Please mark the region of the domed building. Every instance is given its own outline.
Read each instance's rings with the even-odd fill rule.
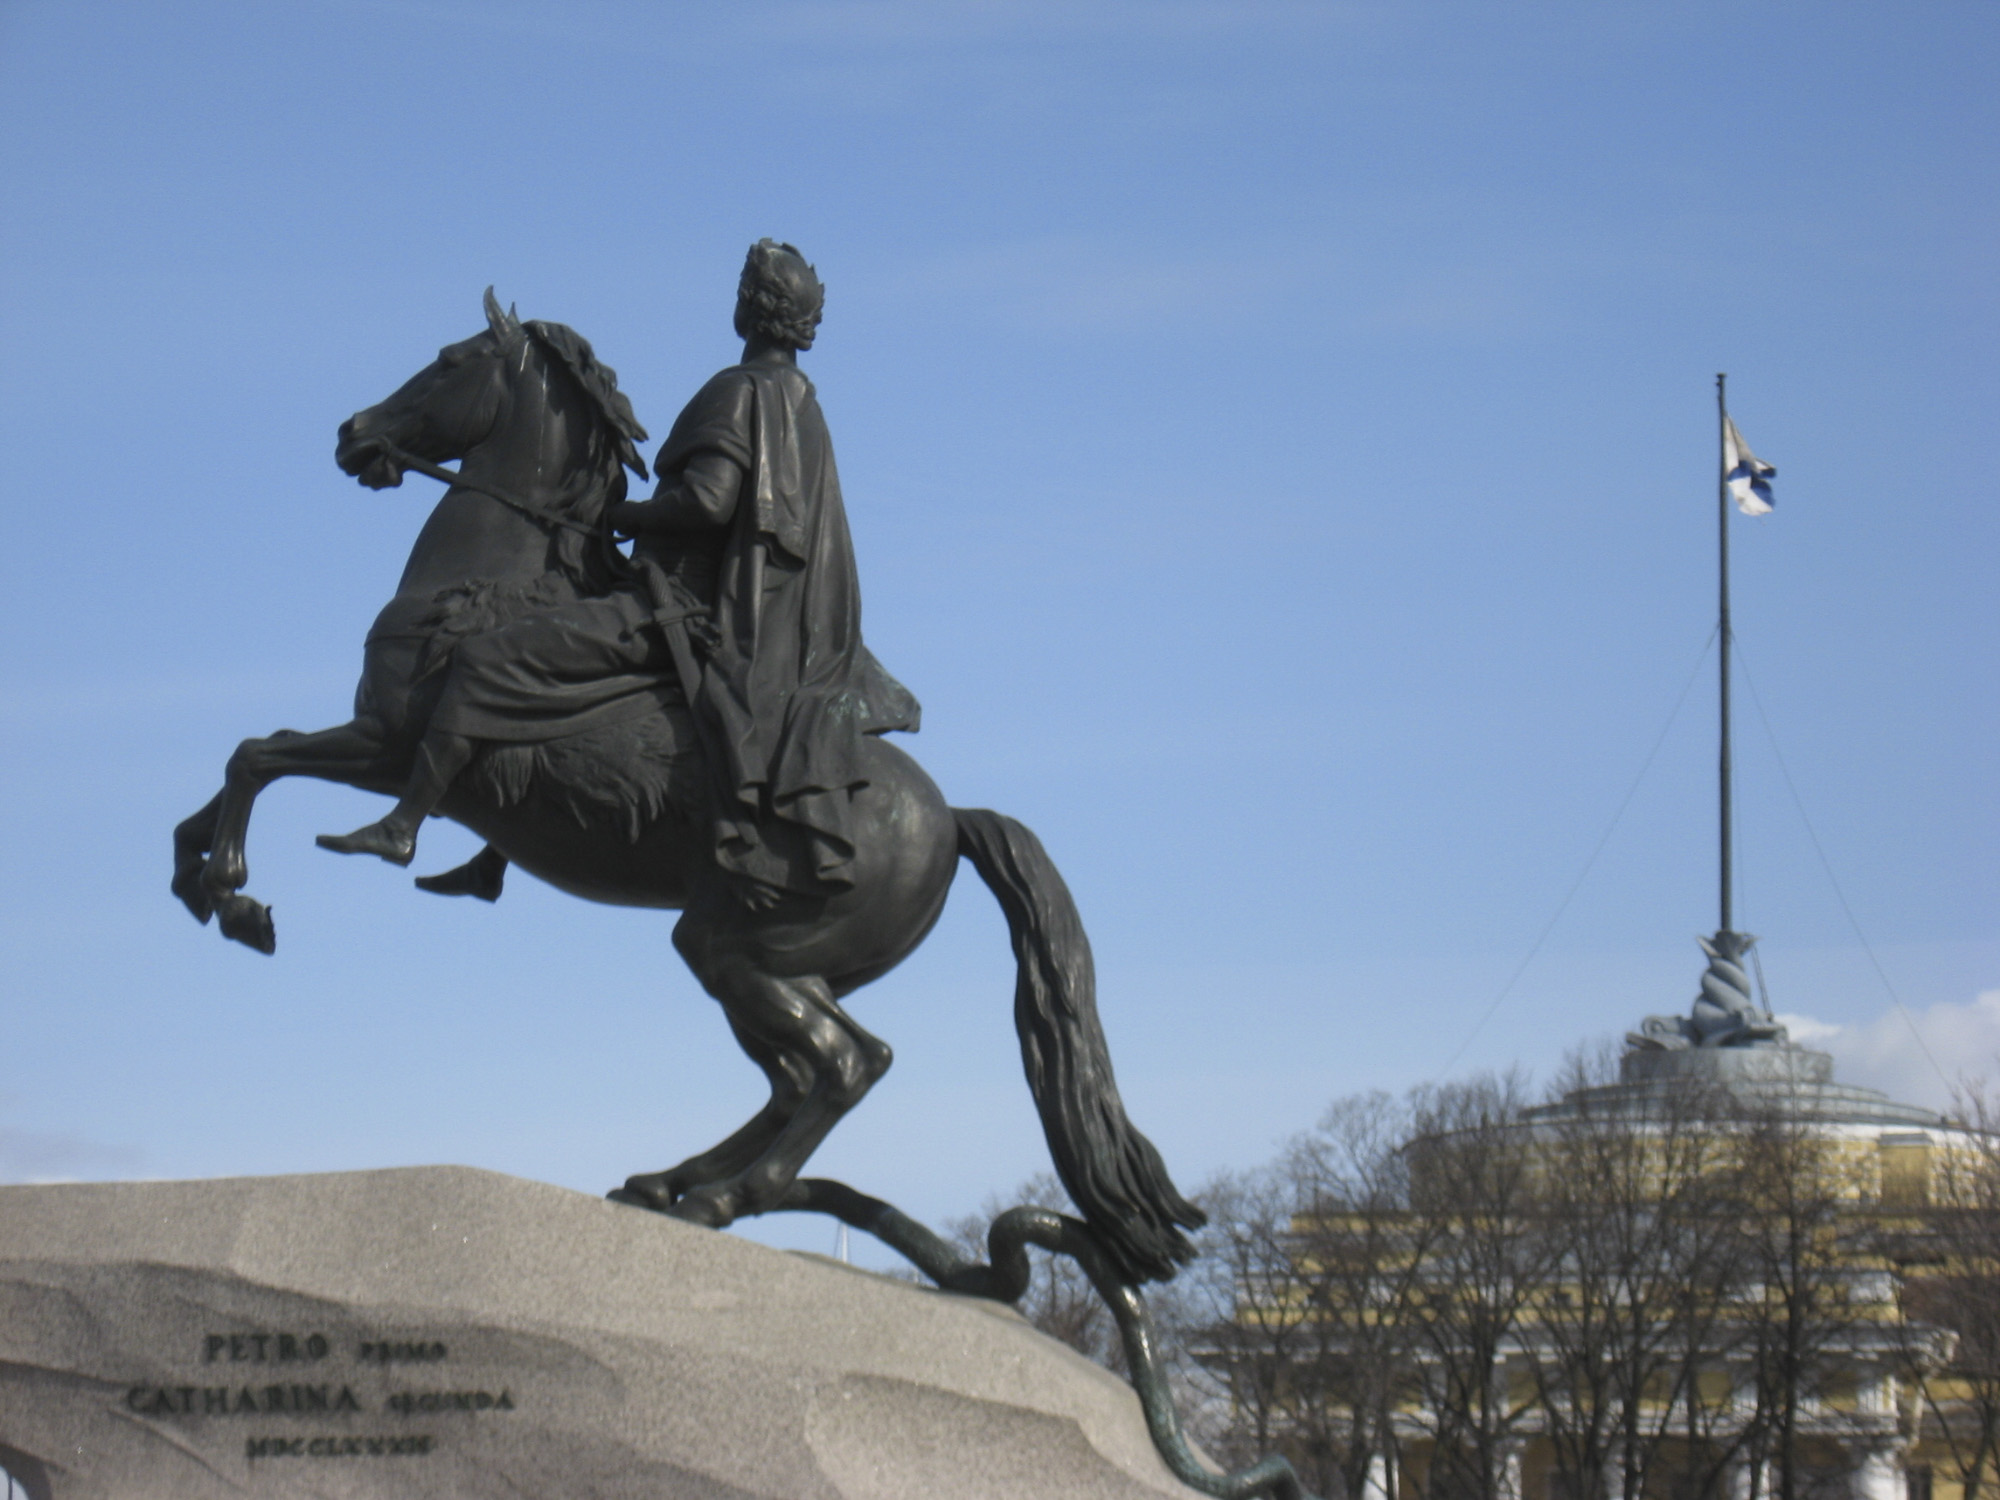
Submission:
[[[1773,1234],[1749,1236],[1781,1252],[1752,1257],[1780,1274],[1745,1278],[1729,1297],[1735,1310],[1706,1320],[1713,1355],[1699,1374],[1719,1396],[1709,1425],[1711,1452],[1742,1446],[1723,1467],[1731,1500],[1788,1494],[1843,1500],[1964,1500],[1963,1430],[1992,1426],[1952,1367],[1958,1334],[1924,1315],[1940,1311],[1926,1279],[1958,1282],[1965,1270],[1962,1239],[1945,1220],[1978,1213],[1995,1155],[1990,1137],[1927,1109],[1836,1079],[1831,1055],[1792,1044],[1783,1025],[1753,1001],[1743,962],[1756,938],[1724,930],[1700,942],[1710,961],[1690,1015],[1649,1017],[1627,1038],[1616,1081],[1567,1091],[1558,1101],[1524,1110],[1524,1126],[1544,1152],[1558,1152],[1564,1134],[1628,1131],[1641,1142],[1690,1125],[1723,1139],[1712,1168],[1748,1177],[1719,1199],[1749,1220],[1768,1214]],[[1544,1418],[1524,1423],[1500,1497],[1565,1496]],[[1513,1357],[1529,1363],[1552,1336],[1549,1311],[1520,1320]],[[1701,1492],[1671,1462],[1646,1493]],[[1789,1432],[1759,1434],[1790,1396]],[[1789,1353],[1799,1370],[1774,1372],[1757,1367]],[[1787,1320],[1810,1347],[1783,1349]],[[1769,1472],[1781,1460],[1797,1471],[1787,1478]],[[1562,1297],[1559,1274],[1548,1289],[1550,1305]],[[1777,1325],[1778,1339],[1757,1336],[1765,1322]],[[1769,1451],[1781,1436],[1790,1455]],[[1651,1404],[1664,1415],[1672,1397]]]
[[[1322,1493],[1348,1500],[1984,1500],[2000,1479],[2000,1137],[1837,1079],[1830,1055],[1796,1045],[1753,993],[1743,965],[1757,939],[1734,929],[1727,541],[1731,495],[1748,514],[1770,512],[1769,477],[1721,411],[1719,921],[1690,1013],[1650,1017],[1629,1034],[1614,1077],[1582,1079],[1548,1102],[1528,1104],[1505,1079],[1419,1091],[1401,1118],[1378,1114],[1343,1168],[1295,1186],[1300,1207],[1260,1255],[1240,1256],[1234,1313],[1196,1356],[1223,1379],[1250,1446],[1279,1447]]]
[[[1322,1493],[1366,1500],[1975,1500],[2000,1459],[2000,1362],[1960,1356],[1999,1346],[1977,1320],[2000,1326],[2000,1156],[1990,1135],[1837,1078],[1829,1055],[1794,1045],[1774,1018],[1751,1001],[1741,961],[1752,939],[1725,930],[1710,939],[1701,995],[1687,1017],[1652,1017],[1628,1037],[1613,1080],[1578,1084],[1546,1104],[1528,1105],[1488,1083],[1438,1091],[1390,1153],[1371,1193],[1336,1185],[1292,1220],[1279,1273],[1240,1281],[1234,1319],[1200,1356],[1229,1383],[1235,1403],[1260,1405],[1259,1441],[1284,1451]]]

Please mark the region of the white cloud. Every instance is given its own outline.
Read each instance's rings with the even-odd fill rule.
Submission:
[[[1817,1046],[1843,1034],[1845,1028],[1836,1023],[1826,1023],[1802,1014],[1782,1013],[1777,1017],[1786,1027],[1792,1042],[1807,1046]]]
[[[1780,1014],[1794,1041],[1833,1054],[1838,1080],[1883,1090],[1899,1101],[1943,1109],[1952,1104],[1954,1088],[2000,1075],[2000,989],[1984,990],[1967,1003],[1939,1002],[1918,1015],[1896,1008],[1864,1023],[1833,1024],[1802,1014]]]

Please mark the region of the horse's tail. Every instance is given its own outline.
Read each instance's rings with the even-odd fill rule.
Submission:
[[[1073,1200],[1128,1282],[1169,1279],[1195,1252],[1182,1230],[1200,1228],[1206,1217],[1176,1190],[1154,1145],[1130,1123],[1120,1099],[1095,1005],[1093,960],[1074,900],[1037,837],[1021,823],[992,811],[954,809],[960,854],[969,859],[999,901],[1007,918],[1018,967],[1015,1018],[1029,1082],[1058,1174]]]

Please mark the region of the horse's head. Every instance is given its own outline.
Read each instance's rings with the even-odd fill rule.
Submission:
[[[374,489],[400,485],[403,469],[383,445],[435,462],[461,457],[488,437],[507,402],[509,365],[520,365],[528,350],[529,335],[512,311],[502,311],[489,286],[483,299],[489,326],[475,336],[443,348],[437,357],[384,401],[359,412],[340,425],[335,457],[341,469]]]
[[[450,482],[451,522],[438,532],[427,525],[425,546],[453,557],[426,555],[426,567],[476,567],[486,577],[553,567],[594,588],[623,565],[602,522],[606,509],[626,494],[623,469],[647,477],[637,444],[647,439],[611,369],[598,361],[588,341],[563,324],[521,319],[501,309],[489,286],[484,296],[487,329],[448,348],[386,400],[351,417],[340,427],[335,459],[343,470],[374,489],[399,485],[406,465]],[[456,477],[436,465],[463,458]]]

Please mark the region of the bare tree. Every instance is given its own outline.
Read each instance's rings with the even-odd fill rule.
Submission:
[[[1711,1379],[1728,1337],[1726,1313],[1742,1273],[1733,1226],[1718,1190],[1727,1164],[1715,1134],[1715,1102],[1693,1088],[1646,1100],[1637,1112],[1629,1100],[1609,1104],[1588,1090],[1612,1074],[1610,1058],[1576,1056],[1553,1091],[1569,1102],[1536,1130],[1543,1177],[1538,1197],[1548,1283],[1520,1342],[1536,1388],[1538,1415],[1561,1485],[1574,1500],[1634,1499],[1647,1492],[1664,1448],[1673,1443],[1677,1487],[1690,1496],[1714,1496],[1735,1442],[1715,1443],[1728,1400]]]
[[[1205,1186],[1200,1199],[1211,1220],[1198,1241],[1202,1254],[1195,1267],[1205,1270],[1206,1311],[1194,1345],[1200,1363],[1220,1382],[1229,1415],[1204,1435],[1218,1460],[1235,1467],[1268,1452],[1284,1451],[1297,1467],[1306,1456],[1297,1441],[1297,1402],[1302,1392],[1311,1397],[1314,1347],[1319,1335],[1310,1313],[1310,1272],[1295,1250],[1292,1232],[1300,1204],[1296,1186],[1276,1163],[1260,1171],[1224,1176]]]
[[[1747,1429],[1747,1454],[1760,1472],[1770,1472],[1770,1493],[1780,1500],[1810,1500],[1828,1479],[1810,1466],[1802,1418],[1830,1394],[1828,1375],[1849,1365],[1841,1356],[1863,1319],[1850,1293],[1856,1266],[1866,1260],[1868,1247],[1861,1242],[1872,1227],[1847,1210],[1861,1195],[1857,1164],[1843,1156],[1838,1138],[1779,1103],[1741,1118],[1731,1138],[1737,1231],[1747,1273],[1742,1326],[1754,1376],[1755,1413]]]
[[[1393,1416],[1412,1388],[1418,1305],[1437,1219],[1410,1213],[1408,1143],[1411,1131],[1410,1107],[1375,1092],[1335,1103],[1314,1131],[1293,1140],[1281,1162],[1296,1206],[1289,1250],[1304,1279],[1303,1362],[1286,1396],[1293,1437],[1285,1450],[1308,1483],[1324,1494],[1362,1496],[1373,1476],[1381,1489],[1394,1494],[1402,1457]]]
[[[1537,1231],[1539,1176],[1531,1136],[1523,1128],[1527,1099],[1520,1078],[1510,1075],[1420,1091],[1414,1100],[1409,1161],[1411,1212],[1425,1245],[1421,1285],[1413,1297],[1414,1351],[1411,1371],[1419,1412],[1432,1440],[1425,1490],[1432,1500],[1494,1500],[1508,1489],[1506,1466],[1535,1400],[1531,1385],[1516,1380],[1515,1348],[1522,1321],[1547,1278],[1546,1238]]]
[[[1982,1091],[1966,1090],[1959,1107],[1970,1135],[1936,1155],[1928,1184],[1909,1184],[1901,1195],[1885,1190],[1886,1206],[1912,1214],[1916,1231],[1910,1238],[1911,1260],[1922,1262],[1902,1285],[1904,1374],[1919,1394],[1921,1431],[1944,1445],[1968,1500],[1975,1500],[1995,1482],[2000,1466],[2000,1133],[2000,1114]],[[1943,1359],[1940,1329],[1949,1337],[1950,1353]]]

